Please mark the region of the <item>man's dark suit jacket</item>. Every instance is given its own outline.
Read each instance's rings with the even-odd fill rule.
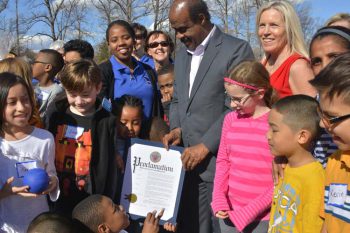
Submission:
[[[225,113],[228,109],[225,105],[225,99],[224,78],[233,67],[245,60],[253,60],[254,56],[250,46],[246,41],[225,34],[217,27],[206,48],[192,87],[191,94],[189,98],[189,78],[192,54],[188,53],[187,48],[181,48],[176,55],[175,64],[175,79],[174,94],[170,110],[170,128],[173,129],[178,127],[182,129],[182,139],[185,147],[193,146],[200,143],[204,143],[211,153],[196,169],[199,173],[203,181],[212,182],[215,174],[215,156],[217,152],[220,140],[222,124]]]

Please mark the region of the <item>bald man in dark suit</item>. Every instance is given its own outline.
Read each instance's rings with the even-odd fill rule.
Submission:
[[[174,0],[169,13],[169,19],[172,27],[176,33],[176,37],[186,46],[177,51],[175,63],[175,78],[174,95],[170,110],[170,122],[171,132],[163,138],[163,142],[166,146],[171,145],[177,145],[183,142],[185,149],[182,155],[182,161],[186,174],[178,221],[179,232],[196,233],[220,232],[219,225],[212,213],[210,205],[212,197],[213,181],[215,173],[216,154],[218,149],[221,133],[221,129],[224,116],[228,109],[225,104],[224,75],[243,60],[253,60],[254,58],[251,48],[247,42],[223,33],[219,28],[212,24],[206,3],[199,0]]]

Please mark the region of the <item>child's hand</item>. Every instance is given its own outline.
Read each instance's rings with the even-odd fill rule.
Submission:
[[[223,219],[225,219],[229,217],[228,212],[226,211],[218,211],[215,216],[218,218]]]
[[[45,195],[48,194],[57,188],[58,182],[56,177],[55,176],[51,176],[49,177],[50,179],[49,184],[47,189],[41,193],[43,194],[41,195]]]
[[[164,94],[162,94],[161,102],[163,103],[168,102],[170,102],[172,98],[170,94],[168,93]]]
[[[13,186],[10,184],[14,181],[14,177],[10,177],[3,186],[0,192],[0,199],[3,198],[7,197],[11,195],[19,195],[25,197],[37,197],[37,194],[30,193],[28,192],[29,186],[23,186],[19,187]]]
[[[274,184],[277,185],[279,181],[279,178],[283,179],[284,177],[284,170],[287,164],[288,164],[288,160],[283,156],[278,156],[276,157],[275,157],[272,163],[272,171]]]
[[[173,232],[176,232],[177,228],[176,224],[174,225],[168,222],[166,222],[163,227],[165,227],[163,228],[167,231]]]
[[[159,221],[162,216],[164,212],[164,209],[162,209],[156,217],[156,213],[158,213],[155,211],[148,213],[146,218],[144,222],[142,233],[158,233],[159,231]]]

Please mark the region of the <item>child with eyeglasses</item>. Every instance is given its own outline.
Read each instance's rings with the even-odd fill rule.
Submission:
[[[350,211],[349,207],[350,203],[350,133],[349,129],[350,125],[350,54],[349,52],[336,58],[325,68],[317,75],[315,79],[309,82],[319,91],[320,101],[320,116],[321,118],[320,125],[327,130],[332,137],[333,141],[338,146],[339,150],[329,157],[326,169],[324,196],[324,204],[321,209],[320,215],[325,219],[322,232],[336,232],[341,233],[350,232]]]
[[[49,49],[40,50],[32,66],[32,74],[34,79],[38,80],[38,84],[34,85],[34,89],[37,99],[38,105],[40,106],[39,110],[40,116],[45,123],[48,107],[57,101],[65,97],[65,92],[62,86],[54,82],[56,75],[60,72],[64,65],[64,61],[61,54],[55,50]]]
[[[270,152],[268,143],[265,136],[268,130],[268,115],[275,96],[269,81],[269,74],[262,64],[254,61],[243,62],[232,70],[228,77],[224,78],[226,93],[230,99],[230,104],[234,111],[226,115],[223,125],[220,145],[217,157],[212,206],[213,211],[219,222],[222,233],[231,232],[267,232],[273,185],[271,168],[271,164],[273,157]]]

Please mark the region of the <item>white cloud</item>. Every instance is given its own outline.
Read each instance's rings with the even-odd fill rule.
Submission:
[[[27,35],[23,37],[21,41],[24,46],[34,51],[38,51],[45,48],[49,48],[50,43],[52,43],[52,39],[47,36],[40,35],[34,36],[29,36]]]

